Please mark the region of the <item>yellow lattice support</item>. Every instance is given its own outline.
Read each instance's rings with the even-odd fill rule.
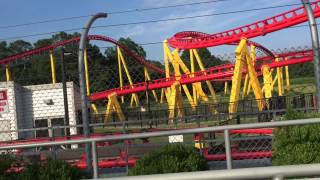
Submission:
[[[146,82],[147,81],[151,81],[151,78],[148,71],[146,67],[144,67],[144,73]],[[155,90],[153,90],[151,91],[156,102],[158,102],[158,99],[157,94]]]
[[[249,54],[249,52],[247,48],[247,41],[244,37],[240,42],[238,46],[235,51],[236,56],[236,60],[234,70],[234,74],[232,78],[232,85],[230,98],[229,113],[233,113],[237,112],[237,106],[239,98],[240,88],[241,88],[242,72],[243,71],[245,64],[247,67],[250,84],[251,82],[252,89],[257,100],[257,102],[259,110],[263,109],[265,105],[265,103],[263,99],[263,95],[255,69],[253,65],[253,58],[255,58],[255,47],[251,45],[251,54]]]
[[[113,93],[108,96],[108,102],[106,112],[105,118],[105,122],[107,122],[111,120],[113,112],[115,112],[117,116],[120,121],[124,121],[125,119],[125,117],[122,110],[119,102],[118,102],[116,93]]]
[[[270,67],[266,65],[263,65],[262,68],[263,78],[264,84],[263,88],[264,90],[265,98],[271,98],[272,96],[272,82],[273,82],[272,78],[272,74],[270,70]]]
[[[185,73],[188,72],[187,74],[190,74],[190,72],[180,58],[179,54],[177,49],[175,50],[171,53],[171,52],[167,43],[167,41],[165,41],[163,42],[164,54],[165,67],[166,73],[166,77],[169,77],[170,75],[169,66],[169,62],[172,64],[176,78],[176,80],[179,80],[181,76],[180,67]],[[182,87],[190,104],[193,109],[195,108],[195,104],[187,86],[186,85],[182,85]],[[167,98],[169,94],[173,94],[169,92],[172,90],[169,88],[168,87],[165,91],[166,96]],[[169,101],[168,97],[167,100],[168,101]]]
[[[8,65],[5,66],[6,77],[6,81],[11,81],[11,74],[10,69]]]
[[[169,118],[170,122],[173,123],[173,121],[176,117],[180,117],[180,118],[184,117],[185,114],[184,113],[183,101],[180,89],[180,84],[179,82],[175,82],[172,86],[171,84],[171,89],[170,94],[168,98]]]
[[[55,84],[56,83],[56,79],[55,64],[55,60],[53,54],[53,53],[51,50],[49,53],[50,58],[51,70],[52,84]]]
[[[117,47],[117,54],[119,55],[118,58],[119,59],[120,59],[121,64],[124,69],[130,85],[133,85],[133,82],[128,69],[125,61],[121,51],[119,47]],[[131,107],[135,105],[137,108],[139,105],[139,99],[137,94],[135,93],[133,93],[131,97],[130,105]],[[120,66],[119,73],[122,71]],[[120,85],[121,87],[121,84]]]
[[[209,89],[213,102],[216,103],[218,102],[215,91],[210,81],[205,81]],[[196,49],[193,49],[193,54],[195,55],[196,59],[201,71],[202,71],[206,70],[198,53]]]
[[[186,65],[183,62],[180,57],[177,49],[172,52],[172,62],[175,73],[176,79],[179,80],[181,75],[180,69],[180,67],[184,74],[190,74],[190,72]],[[196,103],[192,97],[187,86],[188,85],[182,85],[182,87],[185,93],[190,104],[194,109],[196,105]],[[199,98],[200,96],[202,100],[206,102],[208,101],[208,99],[206,95],[203,91],[201,87],[201,83],[194,83],[197,93],[199,93]]]

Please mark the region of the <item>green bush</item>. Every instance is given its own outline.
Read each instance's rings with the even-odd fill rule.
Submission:
[[[20,158],[18,158],[8,155],[0,155],[0,180],[7,180],[11,179],[22,180],[68,180],[79,179],[88,177],[86,173],[77,168],[72,166],[64,161],[49,159],[45,162],[37,163],[31,163],[25,160],[24,161]],[[24,170],[18,173],[14,173],[6,171],[13,165],[17,165],[17,167],[24,167]]]
[[[0,180],[13,179],[14,179],[15,175],[16,174],[8,172],[6,171],[12,167],[10,166],[16,162],[14,161],[16,161],[14,157],[10,155],[2,154],[4,155],[0,155]]]
[[[314,124],[316,125],[305,125],[286,127],[278,128],[275,130],[275,134],[273,144],[273,156],[272,161],[273,165],[288,165],[299,164],[316,163],[320,163],[320,150],[319,152],[320,144],[320,125]],[[293,110],[289,110],[285,115],[285,119],[290,120],[319,117],[319,114],[313,113],[306,113],[298,112]]]
[[[79,169],[63,161],[58,160],[48,159],[45,163],[41,164],[35,164],[29,165],[23,173],[21,173],[18,179],[39,180],[72,180],[84,178],[87,177],[85,173]]]
[[[181,144],[172,144],[164,147],[164,148],[157,150],[145,155],[144,157],[137,162],[136,166],[129,171],[129,175],[141,175],[152,174],[171,173],[182,172],[199,171],[207,169],[207,165],[206,161],[194,147]]]

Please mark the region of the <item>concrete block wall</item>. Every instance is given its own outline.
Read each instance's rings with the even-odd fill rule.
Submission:
[[[45,119],[64,118],[64,104],[62,87],[62,83],[50,84],[27,86],[20,86],[13,82],[0,82],[0,90],[7,90],[9,107],[9,111],[0,114],[0,131],[4,131],[22,129],[28,129],[34,127],[35,123],[35,120],[41,119]],[[68,107],[69,111],[69,125],[77,125],[77,112],[80,108],[79,102],[81,101],[77,98],[80,98],[78,90],[79,90],[72,82],[68,82],[67,85]],[[34,132],[28,133],[0,133],[0,141],[13,140],[23,138],[34,137]],[[77,128],[70,128],[70,134],[72,135],[77,133]]]

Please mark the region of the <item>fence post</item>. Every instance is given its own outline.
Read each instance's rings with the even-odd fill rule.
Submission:
[[[275,122],[276,120],[276,111],[274,109],[272,113],[273,114],[273,118],[272,118]]]
[[[126,164],[126,173],[128,176],[129,170],[129,166],[128,162],[129,158],[128,155],[129,157],[129,147],[128,149],[129,144],[129,140],[128,139],[125,143],[126,153],[126,158],[125,156]]]
[[[92,146],[92,157],[93,163],[92,161],[93,165],[93,178],[95,179],[99,177],[98,170],[98,158],[97,153],[96,142],[94,141],[93,140],[91,144]]]
[[[225,145],[226,161],[227,165],[227,169],[232,169],[232,161],[231,148],[230,137],[229,130],[225,129],[227,130],[224,130],[224,135]]]

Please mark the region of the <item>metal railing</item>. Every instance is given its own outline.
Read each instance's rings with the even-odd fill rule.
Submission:
[[[251,168],[247,168],[228,170],[203,171],[195,172],[172,173],[168,174],[149,175],[139,176],[126,177],[114,178],[112,179],[119,180],[150,180],[148,179],[157,180],[164,180],[162,179],[169,180],[232,180],[230,179],[239,180],[257,179],[272,178],[275,180],[281,180],[287,177],[308,177],[313,176],[320,175],[320,164],[308,164],[306,165],[301,165],[281,166],[267,167]]]
[[[262,123],[246,124],[234,125],[220,126],[201,128],[188,129],[153,132],[119,135],[115,136],[111,136],[92,138],[87,138],[76,140],[70,140],[55,142],[36,143],[28,144],[13,145],[2,147],[0,147],[0,151],[3,150],[8,150],[28,148],[32,148],[50,146],[64,145],[73,144],[86,144],[91,143],[92,151],[93,162],[94,178],[98,178],[98,162],[97,145],[96,147],[97,142],[110,142],[122,140],[138,139],[145,138],[165,136],[191,134],[200,133],[219,132],[223,131],[225,139],[225,146],[226,160],[228,169],[232,169],[232,160],[230,142],[230,136],[229,131],[232,130],[242,129],[259,128],[267,128],[288,126],[303,125],[313,124],[320,123],[320,118],[314,118],[312,119],[291,120],[287,121],[267,122]],[[320,167],[318,170],[320,171]]]

